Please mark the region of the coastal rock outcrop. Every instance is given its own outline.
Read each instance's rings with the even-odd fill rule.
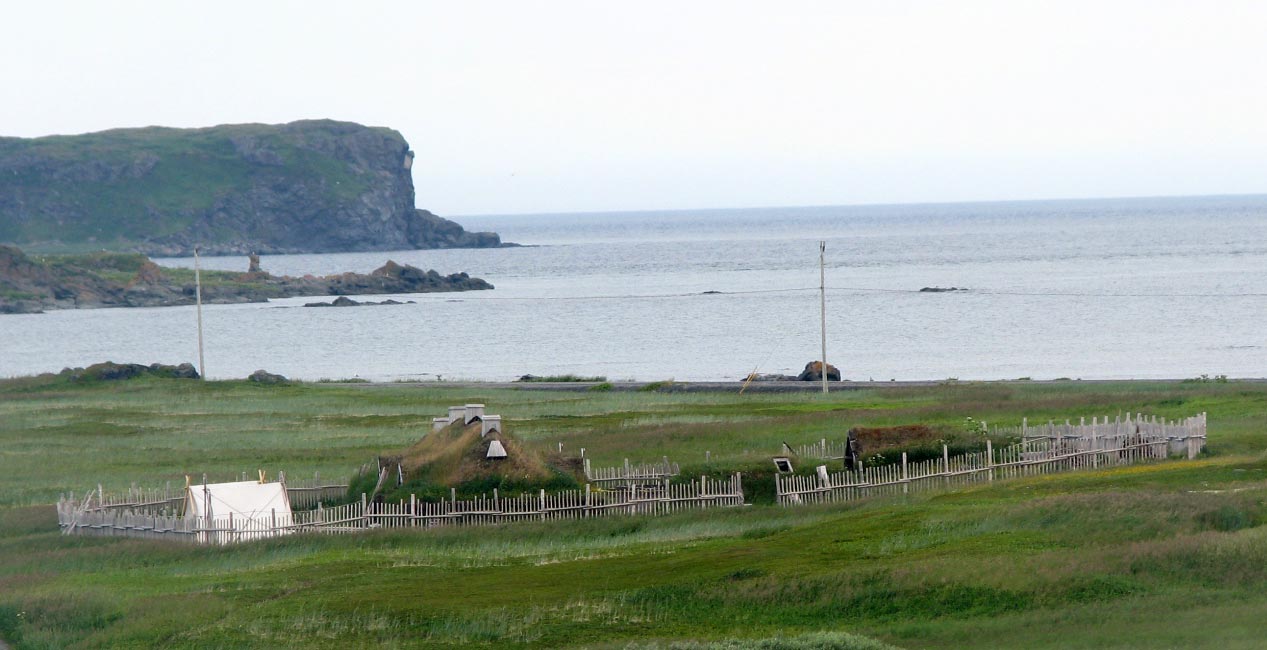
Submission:
[[[196,368],[190,363],[182,363],[178,365],[151,364],[147,366],[142,364],[128,363],[121,364],[109,361],[82,368],[65,368],[59,374],[74,382],[91,381],[110,381],[125,380],[145,376],[184,379],[198,379],[200,376]]]
[[[248,124],[192,129],[159,128],[120,129],[82,135],[35,138],[0,138],[0,242],[51,250],[72,246],[170,256],[190,255],[197,246],[204,254],[307,253],[501,246],[500,236],[490,232],[467,232],[461,225],[416,208],[411,168],[415,155],[401,134],[391,129],[330,120],[308,120],[279,125]]]
[[[823,363],[820,361],[812,361],[807,363],[803,371],[798,375],[797,379],[801,381],[822,381],[822,369]],[[830,381],[840,381],[841,377],[839,370],[833,365],[827,363],[827,379]]]
[[[13,247],[0,245],[0,313],[37,313],[47,309],[168,306],[194,304],[196,293],[193,272],[189,269],[163,268],[140,254],[110,253],[34,258]],[[490,283],[464,273],[444,274],[390,261],[370,274],[347,273],[328,276],[274,276],[265,271],[232,272],[228,271],[202,271],[202,298],[205,303],[265,302],[269,299],[302,296],[335,296],[381,294],[401,294],[494,289]]]

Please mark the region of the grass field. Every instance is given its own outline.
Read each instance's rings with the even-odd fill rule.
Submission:
[[[927,388],[888,388],[821,394],[744,395],[659,392],[580,392],[329,384],[264,387],[244,383],[149,380],[90,385],[29,378],[0,383],[0,637],[19,648],[108,647],[300,647],[883,648],[1262,648],[1267,587],[1267,385],[1242,383],[953,383]],[[1172,418],[1209,412],[1210,452],[1199,459],[1023,479],[920,498],[787,509],[765,504],[652,518],[614,518],[465,529],[387,532],[343,537],[299,536],[218,549],[132,539],[63,537],[50,503],[63,491],[183,483],[185,474],[223,476],[259,468],[301,475],[345,476],[378,452],[399,449],[418,439],[447,405],[481,401],[531,446],[585,450],[596,465],[671,458],[688,474],[764,467],[783,441],[794,445],[841,436],[849,426],[924,423],[954,429],[968,417],[1000,423],[1142,411]]]

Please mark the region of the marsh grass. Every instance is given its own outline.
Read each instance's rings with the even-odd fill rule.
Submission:
[[[278,387],[152,380],[78,386],[46,378],[0,382],[0,636],[20,647],[582,647],[613,648],[876,647],[874,643],[933,648],[1054,647],[1257,647],[1267,595],[1267,461],[1262,430],[1267,388],[1257,384],[978,384],[955,382],[934,388],[866,390],[820,396],[640,392],[570,393],[381,385],[305,384]],[[997,424],[1140,411],[1171,417],[1210,412],[1211,452],[1203,458],[998,482],[944,494],[784,509],[771,506],[684,512],[657,518],[611,518],[472,528],[390,531],[347,536],[298,536],[209,549],[129,538],[60,536],[50,503],[59,491],[182,481],[185,473],[284,469],[291,475],[346,476],[376,453],[406,447],[428,431],[431,417],[465,401],[488,403],[527,444],[585,452],[598,463],[673,458],[691,475],[747,468],[758,486],[771,483],[761,469],[783,441],[796,445],[842,435],[849,427],[921,423],[955,428],[968,416]]]

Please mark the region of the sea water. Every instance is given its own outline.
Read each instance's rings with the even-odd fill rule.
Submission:
[[[853,380],[1114,378],[1267,377],[1267,196],[1211,197],[461,217],[468,230],[494,230],[522,248],[265,256],[261,265],[274,274],[369,272],[389,259],[445,273],[464,271],[495,284],[494,291],[390,296],[417,304],[350,308],[305,308],[312,296],[256,304],[203,306],[207,374],[213,378],[244,377],[259,368],[301,379],[509,380],[528,373],[595,375],[614,380],[737,380],[751,371],[794,374],[821,354],[819,246],[825,240],[827,360]],[[174,363],[197,360],[194,307],[52,311],[45,314],[0,316],[0,376],[26,375],[102,361]],[[245,257],[202,258],[204,268],[246,270]],[[160,265],[192,266],[192,259],[161,259]],[[966,288],[956,292],[920,292],[924,287]]]

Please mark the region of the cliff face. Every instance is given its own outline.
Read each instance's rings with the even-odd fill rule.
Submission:
[[[411,167],[414,154],[398,131],[320,119],[280,125],[229,125],[198,129],[123,129],[91,134],[30,139],[0,138],[0,241],[29,247],[128,250],[154,255],[188,255],[196,245],[206,254],[334,252],[454,247],[492,247],[502,245],[496,233],[468,233],[458,224],[415,208]]]

